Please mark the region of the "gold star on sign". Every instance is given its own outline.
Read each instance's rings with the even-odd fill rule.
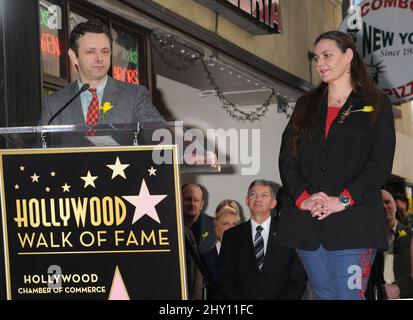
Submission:
[[[85,181],[84,188],[85,188],[90,185],[91,186],[95,188],[95,185],[94,180],[95,180],[99,177],[95,176],[92,176],[90,172],[91,171],[88,171],[86,176],[80,178]]]
[[[49,174],[53,177],[55,177],[56,173],[53,171]]]
[[[14,186],[15,190],[17,190],[21,187],[17,184]]]
[[[126,177],[124,171],[129,165],[130,164],[121,164],[119,157],[117,157],[115,163],[116,164],[108,165],[106,166],[113,170],[112,176],[111,179],[113,179],[117,176],[119,175],[124,178],[126,179]]]
[[[32,177],[31,175],[32,181],[33,182],[39,182],[39,180],[37,180],[41,177],[39,176],[38,176],[35,172]]]
[[[20,171],[24,171],[25,169],[25,167],[24,166],[20,166],[19,170],[20,168]]]
[[[70,187],[72,186],[67,185],[67,183],[64,184],[66,185],[60,186],[63,188],[63,192],[70,192]]]
[[[154,169],[152,165],[151,168],[147,170],[149,172],[149,176],[153,176],[152,175],[156,176],[156,173],[157,169]]]
[[[45,190],[46,192],[50,192],[51,188],[50,190],[50,187],[46,187]]]

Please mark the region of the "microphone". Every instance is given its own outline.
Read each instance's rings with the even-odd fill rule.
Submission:
[[[90,87],[91,86],[87,83],[85,84],[84,84],[76,94],[64,105],[51,117],[47,124],[48,125],[50,125],[55,118],[66,108],[70,105],[71,102],[75,99],[83,92],[89,89]]]

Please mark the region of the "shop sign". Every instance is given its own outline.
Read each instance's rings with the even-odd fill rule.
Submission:
[[[194,0],[212,10],[247,31],[255,35],[263,35],[271,33],[282,33],[282,24],[279,0]]]
[[[348,15],[340,26],[340,30],[349,33],[353,37],[356,42],[357,49],[364,59],[374,79],[378,85],[391,99],[393,104],[399,104],[413,100],[413,9],[413,0],[365,0],[355,7],[350,7]]]
[[[100,148],[63,148],[0,150],[0,191],[2,228],[0,228],[0,253],[3,263],[0,273],[1,283],[6,292],[1,291],[0,299],[35,300],[174,300],[187,299],[187,294],[183,227],[180,201],[179,168],[176,146],[148,146],[120,147]],[[155,165],[154,158],[160,153],[167,159],[171,159],[172,163]]]

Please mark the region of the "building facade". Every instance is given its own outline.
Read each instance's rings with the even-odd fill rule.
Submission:
[[[244,207],[244,217],[249,218],[244,201],[249,182],[260,177],[280,183],[277,160],[282,134],[297,98],[317,85],[319,80],[312,62],[313,41],[320,33],[330,30],[337,30],[351,1],[333,0],[275,0],[263,1],[241,0],[42,0],[0,0],[2,8],[0,32],[3,36],[0,51],[4,56],[0,65],[2,112],[1,126],[35,125],[39,119],[42,97],[74,81],[77,76],[67,57],[69,34],[74,25],[87,19],[96,18],[106,23],[114,35],[110,75],[118,80],[145,85],[151,93],[154,104],[168,121],[182,121],[185,127],[199,130],[206,147],[216,152],[222,165],[222,173],[188,174],[182,176],[183,183],[193,181],[203,184],[209,192],[206,213],[213,214],[216,206],[222,199],[231,198]],[[413,136],[407,119],[412,114],[404,114],[396,123],[398,130]],[[409,174],[403,172],[397,159],[394,170],[403,182],[413,182]]]

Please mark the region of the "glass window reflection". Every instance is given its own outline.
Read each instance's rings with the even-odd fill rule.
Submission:
[[[112,58],[112,76],[116,79],[125,82],[136,84],[140,84],[139,65],[139,38],[135,35],[122,30],[118,27],[114,26],[112,30],[113,39]]]
[[[57,77],[61,77],[60,60],[62,54],[61,50],[61,46],[59,34],[59,29],[55,28],[53,24],[50,23],[52,20],[50,16],[49,8],[56,5],[55,4],[45,0],[40,0],[39,3],[40,34],[41,59],[42,63],[42,70],[43,74],[45,74]]]

